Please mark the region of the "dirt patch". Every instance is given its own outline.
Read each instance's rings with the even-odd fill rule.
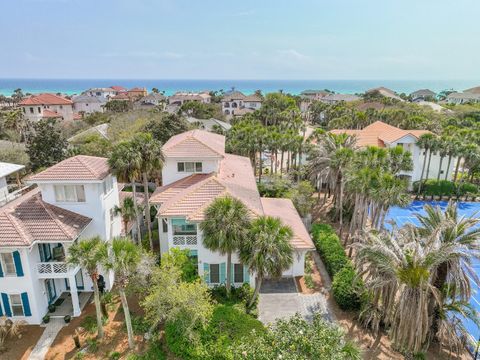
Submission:
[[[35,325],[24,325],[21,330],[21,338],[16,337],[12,338],[8,338],[5,343],[7,350],[4,352],[0,353],[0,359],[5,360],[27,360],[33,348],[36,344],[46,328]]]
[[[95,306],[93,302],[87,305],[83,311],[80,317],[72,319],[71,323],[60,331],[46,356],[47,360],[54,360],[73,359],[79,350],[75,346],[73,338],[76,329],[79,332],[82,349],[88,348],[84,354],[83,359],[91,360],[108,358],[112,352],[117,352],[124,356],[130,353],[122,308],[118,297],[114,297],[113,303],[108,306],[108,320],[104,327],[104,331],[105,335],[103,339],[95,341],[96,337],[96,332],[92,334],[80,326],[88,316],[95,318]],[[128,299],[132,316],[142,316],[143,313],[135,296]],[[132,352],[141,353],[145,350],[146,342],[141,335],[135,335],[136,349]],[[96,344],[96,350],[88,346],[88,342],[92,342]]]

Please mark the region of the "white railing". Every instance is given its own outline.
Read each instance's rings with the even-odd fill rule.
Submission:
[[[173,244],[176,245],[196,245],[197,243],[197,235],[173,235]]]
[[[66,262],[40,262],[42,263],[37,263],[37,272],[39,276],[55,276],[53,275],[62,276],[66,276],[68,275],[70,270],[72,270],[68,265]]]

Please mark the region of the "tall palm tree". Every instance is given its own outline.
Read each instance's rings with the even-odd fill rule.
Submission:
[[[280,219],[267,216],[263,216],[253,220],[249,233],[248,240],[243,242],[240,251],[240,258],[243,264],[247,265],[252,272],[256,274],[254,293],[248,305],[248,309],[253,305],[258,295],[263,280],[267,277],[277,278],[281,277],[283,271],[287,270],[293,264],[293,248],[290,241],[293,237],[293,231],[289,226],[283,225]]]
[[[98,338],[102,339],[104,335],[102,319],[102,315],[99,290],[98,285],[99,270],[98,268],[102,261],[107,255],[107,249],[106,245],[99,236],[94,237],[78,241],[69,247],[68,252],[69,254],[67,260],[68,263],[75,266],[79,266],[86,271],[92,280],[94,292],[94,299],[96,311]]]
[[[136,180],[140,178],[141,172],[142,156],[133,145],[131,141],[123,141],[116,145],[113,150],[108,162],[112,172],[113,172],[119,181],[130,183],[132,188],[133,201],[136,217],[138,220],[140,216],[139,214],[136,196]],[[141,242],[141,234],[139,221],[136,221],[137,233],[137,240],[140,245]]]
[[[203,243],[206,248],[213,251],[218,251],[222,255],[227,255],[227,273],[226,286],[227,294],[230,296],[232,275],[232,253],[239,250],[242,242],[246,239],[250,223],[249,221],[250,215],[248,210],[244,204],[239,200],[230,196],[226,196],[215,199],[208,207],[205,211],[205,216],[204,220],[200,225],[203,235]]]
[[[446,156],[448,156],[449,152],[448,140],[444,137],[441,137],[438,142],[438,147],[440,159],[439,167],[437,177],[437,181],[439,181],[441,176],[443,161]],[[448,171],[448,167],[446,171],[447,173]]]
[[[146,213],[146,219],[148,238],[151,250],[153,253],[154,249],[152,235],[150,210],[149,191],[148,180],[149,176],[160,172],[164,162],[164,157],[161,142],[153,138],[153,136],[149,133],[140,133],[135,135],[132,141],[134,146],[139,153],[141,159],[140,164],[140,171],[142,175],[144,190]]]
[[[117,286],[121,301],[127,329],[129,347],[131,350],[135,346],[134,342],[132,326],[128,302],[126,295],[126,289],[132,277],[137,271],[142,258],[142,253],[139,247],[134,245],[132,241],[127,237],[122,238],[117,238],[113,239],[109,251],[104,253],[104,258],[101,260],[105,268],[113,270],[115,277],[115,282]]]
[[[420,194],[421,193],[424,177],[425,170],[427,162],[427,155],[432,152],[431,151],[431,147],[435,139],[434,135],[430,133],[428,133],[420,136],[416,144],[420,149],[424,150],[424,158],[421,175],[420,177],[418,189],[418,194]]]

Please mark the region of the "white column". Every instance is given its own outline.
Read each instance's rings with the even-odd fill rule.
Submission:
[[[71,295],[71,299],[73,307],[73,316],[75,317],[80,316],[81,312],[78,295],[76,283],[76,280],[74,275],[70,275],[68,279],[69,279],[70,291]]]

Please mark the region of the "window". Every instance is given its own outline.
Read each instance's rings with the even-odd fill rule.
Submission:
[[[2,267],[4,274],[8,276],[16,275],[16,269],[12,253],[2,253],[1,255]]]
[[[112,176],[108,176],[103,182],[103,193],[106,194],[110,192],[112,190],[113,186],[113,181]]]
[[[14,316],[24,316],[24,312],[22,300],[20,295],[18,294],[11,294],[10,297],[10,303],[13,317]]]
[[[54,187],[55,193],[55,197],[57,202],[85,202],[85,194],[83,185],[55,185]]]
[[[241,264],[234,264],[234,282],[237,283],[242,283],[244,282],[243,269],[243,265]]]
[[[41,107],[39,107],[37,108],[39,115],[41,112]]]
[[[220,273],[219,264],[210,264],[210,282],[213,283],[219,283],[220,281]]]
[[[162,231],[165,233],[169,232],[168,231],[168,223],[167,219],[163,218],[162,219]]]
[[[26,111],[25,107],[22,108],[22,109],[22,110],[25,115]]]
[[[63,109],[63,106],[61,105],[58,107],[61,109]]]
[[[202,162],[178,162],[177,165],[177,170],[178,172],[182,172],[197,173],[202,172],[203,167]]]
[[[34,111],[34,108],[32,107],[28,108],[30,109],[30,113],[32,113],[33,115]]]
[[[172,219],[173,235],[196,235],[197,233],[196,224],[188,223],[187,223],[185,219]]]

